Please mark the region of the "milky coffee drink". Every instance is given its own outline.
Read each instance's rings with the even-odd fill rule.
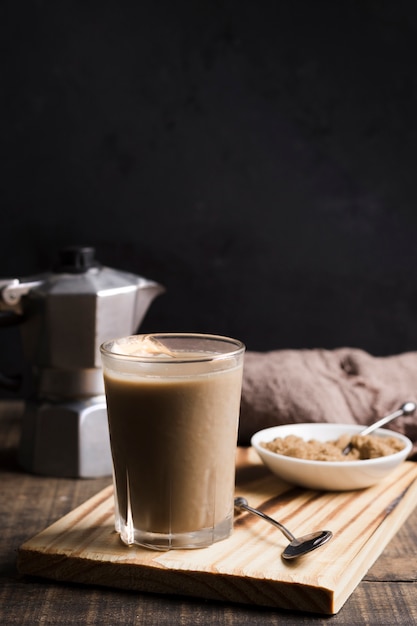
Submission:
[[[135,543],[161,549],[193,547],[201,547],[228,536],[232,529],[235,458],[244,348],[240,342],[227,338],[208,335],[170,334],[131,337],[109,342],[102,347],[102,353],[118,515],[117,525],[123,541],[128,544]]]

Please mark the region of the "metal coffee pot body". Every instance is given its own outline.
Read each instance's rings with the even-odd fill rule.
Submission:
[[[112,337],[128,335],[136,332],[154,298],[163,292],[164,288],[156,282],[137,275],[108,268],[96,262],[93,248],[76,247],[62,250],[55,271],[23,279],[8,279],[0,281],[0,314],[8,318],[8,323],[19,323],[24,357],[32,374],[33,395],[26,403],[19,454],[21,464],[27,469],[36,473],[60,476],[95,476],[111,474],[111,461],[103,380],[99,348],[102,342]]]

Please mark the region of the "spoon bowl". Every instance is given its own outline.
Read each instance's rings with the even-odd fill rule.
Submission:
[[[250,506],[244,497],[237,497],[234,501],[235,508],[241,509],[260,517],[280,530],[290,542],[283,552],[281,557],[287,560],[295,559],[320,547],[329,541],[333,536],[332,532],[327,530],[314,532],[297,538],[284,526],[279,522],[261,511]]]

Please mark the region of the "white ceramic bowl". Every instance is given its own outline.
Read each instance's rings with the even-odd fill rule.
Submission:
[[[321,441],[331,441],[346,433],[353,435],[363,430],[364,426],[347,424],[318,423],[294,423],[260,430],[252,436],[251,443],[266,466],[280,478],[288,482],[307,488],[317,490],[351,490],[369,487],[385,477],[409,455],[412,447],[412,442],[404,435],[385,429],[377,429],[372,435],[382,437],[395,436],[404,443],[404,448],[400,451],[391,455],[372,459],[352,461],[322,461],[304,460],[275,453],[261,446],[260,442],[269,442],[278,437],[283,438],[290,434],[298,436],[306,440],[315,439]]]

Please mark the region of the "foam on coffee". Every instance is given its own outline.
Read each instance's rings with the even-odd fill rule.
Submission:
[[[113,347],[113,352],[121,355],[143,357],[157,356],[166,357],[175,357],[181,354],[171,350],[158,339],[154,336],[150,335],[138,335],[115,341]]]

